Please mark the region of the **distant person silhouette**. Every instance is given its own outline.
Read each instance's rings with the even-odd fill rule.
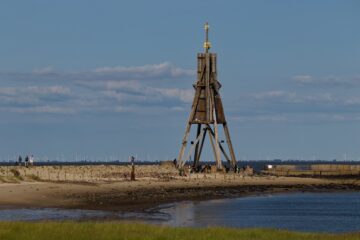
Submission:
[[[26,156],[25,159],[25,167],[28,167],[29,161],[29,156]]]
[[[21,166],[22,162],[22,158],[21,155],[19,155],[18,160],[16,163],[16,165],[17,165]]]
[[[32,166],[34,165],[34,158],[32,154],[29,159],[29,165]]]

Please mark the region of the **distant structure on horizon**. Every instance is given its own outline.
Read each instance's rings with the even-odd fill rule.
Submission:
[[[198,63],[197,72],[197,82],[194,84],[195,94],[189,118],[186,125],[185,134],[182,141],[182,145],[177,160],[177,167],[182,168],[187,160],[189,160],[192,154],[194,154],[193,161],[193,166],[198,168],[205,139],[208,133],[210,141],[213,150],[218,171],[219,170],[223,169],[221,158],[221,151],[230,165],[231,168],[236,169],[236,159],[230,136],[229,130],[227,124],[221,98],[219,91],[221,87],[220,83],[217,79],[217,70],[216,53],[210,53],[209,50],[211,46],[208,38],[209,26],[206,22],[205,27],[206,38],[204,44],[205,53],[198,53],[197,56]],[[192,124],[193,125],[197,125],[196,138],[195,140],[191,142],[191,146],[186,156],[185,153]],[[230,157],[226,152],[222,144],[225,141],[219,141],[219,124],[222,124],[229,152]]]

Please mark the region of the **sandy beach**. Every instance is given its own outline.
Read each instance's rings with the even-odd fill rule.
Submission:
[[[8,171],[13,173],[16,168],[20,176],[2,176],[0,186],[0,208],[25,207],[48,207],[94,209],[119,210],[129,211],[136,210],[140,211],[164,203],[186,200],[202,200],[220,198],[229,198],[260,194],[269,194],[283,192],[318,192],[341,191],[360,191],[360,180],[354,179],[338,179],[287,177],[261,176],[247,176],[236,174],[219,173],[215,174],[192,174],[185,177],[178,176],[177,170],[168,166],[151,165],[137,167],[137,176],[136,181],[129,181],[129,166],[76,166],[50,167],[46,166],[29,168],[19,167],[4,170],[4,166],[0,168],[2,172]],[[63,174],[68,174],[68,180],[62,179]],[[43,178],[39,176],[47,176],[50,180]],[[33,174],[38,172],[39,177]]]

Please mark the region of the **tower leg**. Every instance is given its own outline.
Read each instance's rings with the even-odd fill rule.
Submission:
[[[177,167],[181,167],[183,165],[182,160],[183,162],[183,157],[187,143],[187,140],[190,132],[191,126],[191,125],[192,124],[188,123],[186,128],[184,136],[182,141],[182,145],[177,159]]]
[[[220,152],[219,143],[219,139],[218,128],[216,110],[216,104],[213,91],[211,91],[211,96],[210,100],[212,107],[212,111],[211,109],[213,122],[214,128],[215,148],[215,155],[217,166],[217,167],[220,171],[222,168],[221,156]],[[211,139],[211,136],[210,137]]]
[[[214,156],[216,156],[216,151],[215,147],[214,140],[211,136],[211,131],[209,127],[207,130],[208,132],[209,130],[209,137],[211,145],[213,150]]]
[[[195,149],[196,144],[203,138],[204,132],[202,132],[195,140],[194,145],[191,146],[189,150],[188,155],[184,158],[182,160],[178,165],[179,168],[181,169],[184,165],[187,159],[188,161],[189,157],[190,159],[193,152]]]
[[[229,131],[226,123],[224,123],[223,126],[226,139],[230,154],[231,158],[231,164],[233,168],[236,166],[236,159],[232,144]]]
[[[195,113],[199,98],[200,94],[200,89],[198,89],[195,94],[193,104],[192,102],[192,107],[187,124],[184,136],[182,141],[182,145],[177,159],[178,163],[177,162],[177,167],[179,167],[183,165],[182,160],[183,162],[183,157],[187,143],[187,140],[190,132],[191,126],[191,121],[193,118]]]
[[[223,147],[219,141],[219,147],[224,156],[229,163],[230,164],[231,164],[231,160],[225,151]],[[209,127],[212,138],[213,137],[216,135],[214,133],[208,124],[206,125]]]
[[[215,119],[214,126],[214,131],[215,137],[214,135],[215,145],[215,150],[217,167],[218,169],[222,169],[221,155],[220,152],[219,144],[218,127]],[[211,139],[211,136],[210,137]]]
[[[205,128],[203,129],[204,133],[202,134],[204,134],[202,139],[201,142],[199,151],[198,155],[198,159],[196,167],[199,163],[200,159],[204,143],[207,131],[207,129]]]
[[[199,162],[198,153],[199,145],[200,141],[196,143],[196,145],[194,155],[194,167],[196,167],[198,162]],[[201,132],[201,124],[197,124],[197,133],[196,138],[198,138]]]

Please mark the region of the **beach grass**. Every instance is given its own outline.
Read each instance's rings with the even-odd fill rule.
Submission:
[[[336,234],[304,233],[270,229],[240,229],[216,227],[204,228],[178,228],[137,223],[111,222],[102,223],[98,222],[74,222],[67,221],[63,222],[0,222],[0,240],[13,240],[17,239],[26,240],[90,240],[137,239],[149,240],[152,239],[163,239],[180,240],[185,239],[190,240],[217,239],[225,239],[230,240],[235,239],[250,240],[277,240],[288,239],[295,240],[310,239],[329,240],[336,239],[347,240],[360,239],[360,233]]]

